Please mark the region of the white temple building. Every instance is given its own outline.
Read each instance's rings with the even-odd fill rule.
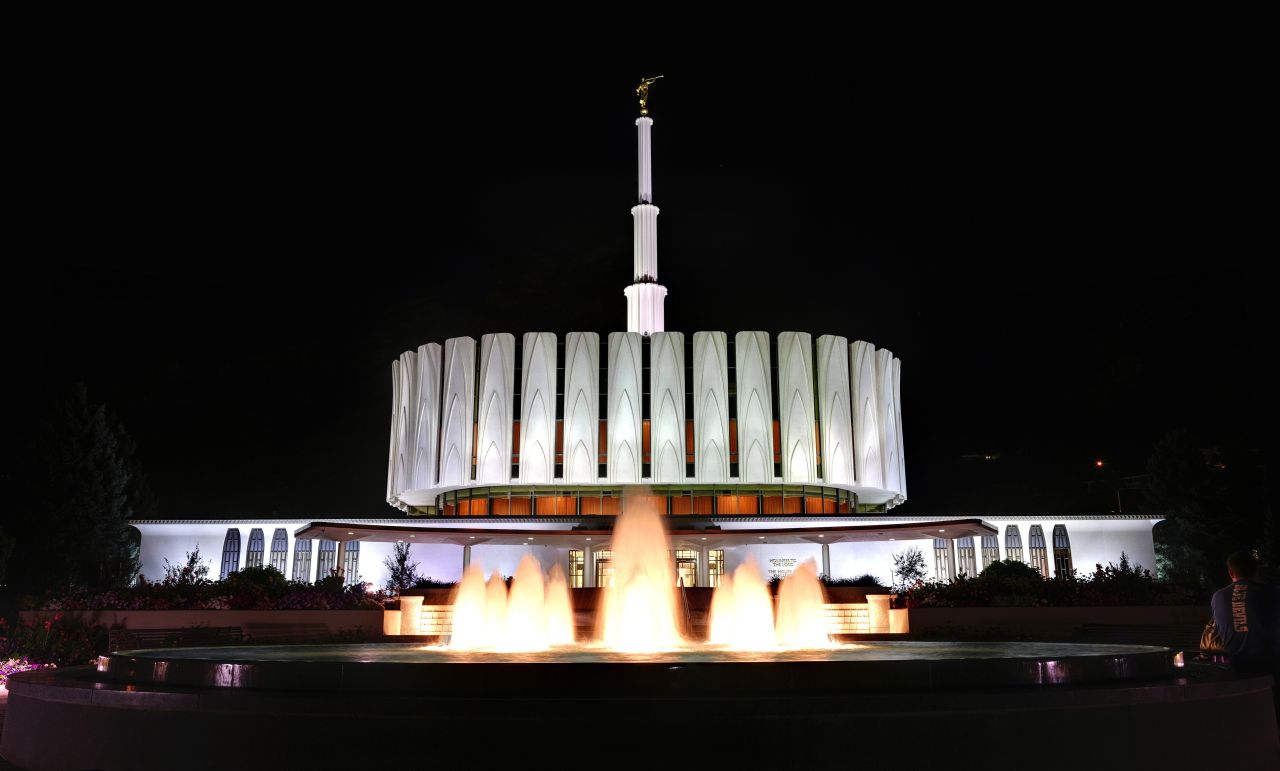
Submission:
[[[892,581],[893,555],[913,546],[921,549],[936,579],[975,574],[995,559],[1027,560],[1048,576],[1128,559],[1154,569],[1153,518],[1145,515],[896,515],[893,510],[907,499],[900,359],[872,342],[803,331],[716,330],[670,331],[664,328],[665,287],[658,283],[657,220],[651,169],[653,120],[645,112],[636,120],[639,176],[634,222],[633,283],[625,289],[627,331],[489,333],[427,342],[392,363],[391,433],[385,500],[395,511],[382,518],[291,519],[141,520],[143,575],[154,579],[196,547],[222,576],[246,566],[274,565],[291,579],[313,581],[339,569],[348,580],[383,585],[388,575],[383,563],[397,541],[408,543],[421,575],[454,581],[473,560],[510,576],[524,553],[533,553],[546,568],[559,563],[576,587],[609,583],[611,522],[624,505],[654,505],[669,516],[676,567],[684,586],[712,586],[744,560],[756,559],[765,575],[786,576],[801,560],[812,559],[832,578],[874,575],[887,585]]]

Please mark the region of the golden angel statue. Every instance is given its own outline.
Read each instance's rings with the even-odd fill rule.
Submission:
[[[664,76],[660,75],[655,77],[643,78],[636,89],[636,94],[639,98],[641,116],[647,116],[648,112],[647,107],[649,86]]]

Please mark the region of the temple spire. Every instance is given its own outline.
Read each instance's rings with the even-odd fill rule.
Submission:
[[[649,86],[662,76],[642,79],[636,91],[640,104],[640,116],[636,119],[638,146],[638,204],[631,209],[633,220],[633,284],[624,290],[628,305],[628,331],[647,335],[664,330],[664,300],[668,290],[657,282],[656,220],[659,210],[652,202],[652,160],[651,129],[653,122],[648,113]]]

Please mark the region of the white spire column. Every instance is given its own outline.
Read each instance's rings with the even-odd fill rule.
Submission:
[[[636,120],[638,132],[638,204],[631,209],[633,220],[633,284],[624,290],[628,304],[628,331],[647,335],[664,330],[664,300],[668,290],[657,282],[656,220],[659,210],[652,202],[651,135],[652,119],[645,115]]]

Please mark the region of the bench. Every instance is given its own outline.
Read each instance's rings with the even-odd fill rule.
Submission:
[[[249,623],[244,626],[246,638],[254,643],[298,643],[330,641],[335,635],[325,623]]]
[[[140,629],[114,628],[109,630],[108,649],[112,652],[126,649],[239,644],[245,639],[240,626],[228,626],[226,627],[199,627]]]

